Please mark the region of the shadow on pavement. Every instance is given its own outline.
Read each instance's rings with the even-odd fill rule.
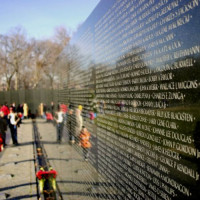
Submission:
[[[12,186],[1,188],[0,187],[0,192],[4,191],[5,190],[9,190],[17,188],[26,186],[31,185],[36,185],[36,182],[32,182],[30,183],[26,183],[18,185]]]

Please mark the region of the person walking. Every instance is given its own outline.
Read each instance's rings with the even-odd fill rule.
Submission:
[[[28,117],[28,107],[27,103],[24,103],[23,106],[23,115],[26,120]]]
[[[18,145],[19,143],[18,144],[17,133],[17,126],[20,120],[20,119],[16,113],[14,111],[12,107],[10,107],[10,112],[8,116],[8,117],[10,120],[10,121],[9,125],[11,133],[12,141],[14,145]]]
[[[61,143],[62,137],[63,128],[64,122],[64,114],[61,107],[59,107],[57,112],[55,114],[55,118],[57,130],[57,142]]]
[[[52,115],[53,117],[54,115],[54,113],[55,109],[54,111],[55,107],[54,102],[52,100],[50,107],[50,111]]]
[[[41,118],[45,117],[44,116],[44,107],[43,103],[40,103],[39,107],[38,108],[38,113]]]

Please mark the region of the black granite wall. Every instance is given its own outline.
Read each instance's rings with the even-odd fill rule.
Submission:
[[[84,123],[92,134],[92,142],[93,146],[90,153],[90,162],[96,167],[98,171],[106,180],[104,194],[100,194],[100,199],[162,199],[198,199],[200,186],[199,184],[200,158],[200,70],[200,2],[196,0],[162,0],[158,1],[152,0],[102,0],[74,37],[70,51],[74,61],[68,72],[70,76],[65,84],[68,91],[68,103],[75,108],[79,105],[83,106],[82,115],[85,119]],[[97,114],[95,120],[90,120],[88,115],[91,111]]]

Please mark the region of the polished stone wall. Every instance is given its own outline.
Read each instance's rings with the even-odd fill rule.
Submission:
[[[91,133],[92,137],[92,147],[90,151],[89,163],[95,166],[100,175],[99,182],[103,183],[103,188],[98,195],[98,199],[121,199],[125,200],[140,199],[199,199],[200,183],[199,175],[200,169],[200,32],[200,2],[196,0],[162,0],[158,1],[152,0],[101,0],[99,4],[80,28],[74,37],[70,48],[65,50],[71,53],[71,67],[67,69],[66,74],[70,74],[66,81],[67,101],[74,110],[79,104],[83,106],[82,116],[84,124]],[[88,117],[91,112],[95,113],[96,118],[92,120]]]

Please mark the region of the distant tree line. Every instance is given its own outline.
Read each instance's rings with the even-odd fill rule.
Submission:
[[[70,38],[67,31],[64,27],[59,27],[55,29],[55,33],[53,37],[48,39],[40,40],[33,39],[28,39],[25,32],[23,28],[19,27],[15,27],[8,33],[0,36],[0,80],[1,90],[7,90],[32,89],[41,87],[44,88],[58,88],[62,79],[63,74],[63,70],[68,66],[71,61],[67,59],[69,56],[63,53],[62,53],[66,46],[69,44]]]

